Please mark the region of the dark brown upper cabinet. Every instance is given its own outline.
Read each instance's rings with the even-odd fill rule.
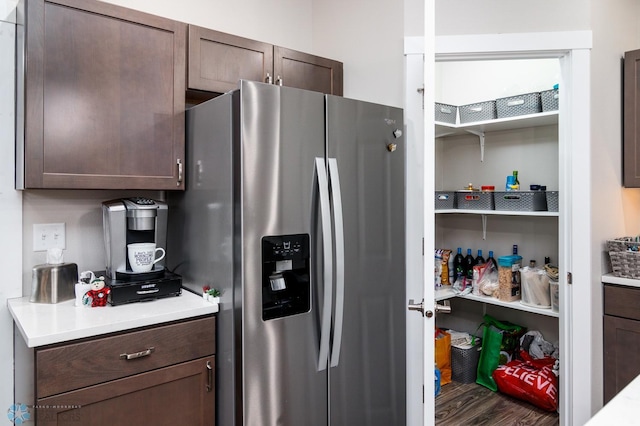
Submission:
[[[237,88],[237,83],[240,79],[259,81],[342,96],[343,92],[342,62],[332,60],[204,28],[190,25],[189,29],[188,68],[188,90],[221,93]],[[190,93],[189,98],[198,97]]]
[[[22,0],[18,8],[18,166],[16,184],[18,188],[119,189],[184,190],[184,126],[187,24],[93,0]]]
[[[254,81],[267,81],[272,70],[273,64],[273,45],[240,37],[192,25],[189,25],[188,72],[188,89],[220,93],[224,93],[237,88],[238,79],[244,79]]]
[[[640,187],[640,107],[638,104],[640,101],[640,50],[626,52],[624,56],[624,78],[623,103],[624,113],[623,118],[624,122],[623,127],[623,186],[631,188],[636,188]]]
[[[275,83],[290,87],[310,90],[339,96],[343,96],[343,66],[341,62],[304,53],[281,47],[274,46],[274,71]]]

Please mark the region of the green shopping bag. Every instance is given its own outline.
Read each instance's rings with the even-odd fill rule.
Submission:
[[[484,326],[482,342],[482,347],[478,364],[476,383],[484,386],[495,392],[498,388],[496,383],[492,376],[495,369],[500,365],[510,361],[512,356],[517,353],[520,337],[526,333],[526,328],[506,321],[500,321],[485,313],[483,319],[483,323],[479,326]]]

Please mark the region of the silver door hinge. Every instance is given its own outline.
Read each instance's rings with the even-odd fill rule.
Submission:
[[[424,236],[422,239],[422,255],[423,257],[425,253],[423,252],[425,252],[424,247]]]
[[[572,274],[571,272],[567,272],[567,284],[572,284]]]

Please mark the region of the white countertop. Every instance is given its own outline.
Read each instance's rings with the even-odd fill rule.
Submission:
[[[632,287],[640,287],[640,280],[636,279],[624,278],[615,276],[611,273],[602,275],[602,282],[604,283],[622,285]]]
[[[587,422],[585,426],[600,426],[623,425],[640,425],[640,416],[638,412],[638,407],[640,403],[640,376],[638,376],[628,385],[623,389]]]
[[[30,303],[28,297],[8,299],[8,308],[28,347],[32,348],[45,345],[94,336],[199,316],[218,312],[218,305],[205,301],[202,297],[183,289],[182,295],[143,302],[139,302],[116,306],[94,307],[75,307],[75,299],[55,304]]]

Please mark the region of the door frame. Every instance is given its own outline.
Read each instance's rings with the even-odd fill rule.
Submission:
[[[562,356],[559,407],[561,425],[584,424],[595,410],[598,398],[597,382],[584,372],[594,371],[595,366],[591,349],[593,340],[590,324],[593,310],[591,292],[585,290],[592,282],[590,268],[579,267],[582,261],[591,257],[590,137],[590,50],[592,46],[592,31],[572,31],[568,32],[492,34],[430,37],[427,31],[424,38],[410,37],[405,39],[405,56],[423,55],[424,107],[422,111],[424,127],[423,146],[432,148],[423,150],[423,169],[416,168],[415,162],[408,162],[408,176],[423,183],[423,215],[424,253],[433,253],[435,213],[431,195],[434,190],[434,118],[435,61],[446,60],[559,58],[561,67],[561,99],[559,119],[560,208],[559,237],[560,295],[559,337]],[[424,395],[433,395],[433,337],[435,318],[425,318],[422,334],[423,344],[423,369]],[[426,256],[423,261],[424,310],[434,311],[435,306],[433,286],[429,285],[434,271],[433,256]],[[424,425],[434,424],[435,398],[425,397],[422,412]],[[418,333],[408,330],[407,339],[409,345],[415,345]],[[407,117],[413,117],[415,106],[406,99]],[[410,398],[408,402],[408,413],[416,413],[415,400]],[[407,96],[412,91],[408,86],[414,71],[407,70]],[[415,360],[407,359],[407,366],[415,364]],[[567,284],[570,272],[573,284]],[[408,287],[407,297],[413,296]],[[416,392],[415,386],[407,392]]]

